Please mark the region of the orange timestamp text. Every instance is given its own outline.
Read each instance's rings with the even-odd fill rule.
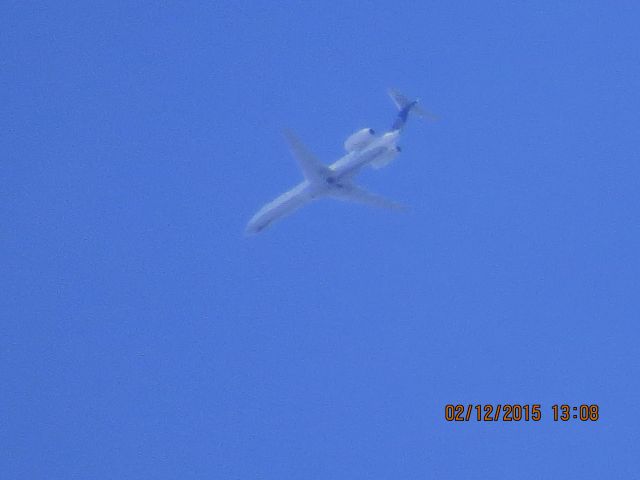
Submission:
[[[542,404],[446,404],[445,409],[445,420],[451,422],[467,422],[471,421],[486,422],[539,422],[543,416]],[[570,420],[589,421],[597,421],[600,417],[599,406],[595,404],[583,404],[574,406],[567,404],[554,404],[551,408],[554,421],[566,422]]]

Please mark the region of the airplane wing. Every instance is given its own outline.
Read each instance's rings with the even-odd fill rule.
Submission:
[[[380,208],[395,210],[407,210],[406,206],[388,199],[379,195],[370,192],[354,184],[349,184],[340,189],[332,189],[329,193],[329,195],[337,199],[345,201],[351,201]]]
[[[310,181],[325,181],[323,180],[332,173],[328,166],[319,161],[308,149],[292,131],[288,130],[284,130],[283,133],[288,144],[292,154],[298,163],[306,179]]]

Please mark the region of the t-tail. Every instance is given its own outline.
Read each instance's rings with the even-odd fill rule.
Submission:
[[[418,99],[411,100],[401,93],[394,89],[389,89],[389,94],[399,111],[395,121],[391,127],[391,131],[402,129],[406,123],[410,112],[421,117],[433,117],[418,105]]]

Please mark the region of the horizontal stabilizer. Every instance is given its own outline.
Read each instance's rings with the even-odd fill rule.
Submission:
[[[409,112],[423,118],[433,121],[437,120],[437,117],[431,113],[425,110],[418,104],[419,100],[418,99],[412,100],[405,96],[405,95],[394,89],[389,89],[388,93],[400,113],[399,114],[406,123],[406,118]]]

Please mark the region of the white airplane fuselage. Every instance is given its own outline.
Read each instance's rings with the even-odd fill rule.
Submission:
[[[249,221],[246,228],[248,234],[258,233],[275,221],[291,213],[312,200],[335,193],[339,193],[341,189],[348,189],[350,181],[366,165],[395,156],[399,150],[396,144],[400,133],[399,128],[386,133],[379,137],[374,139],[363,149],[349,152],[328,167],[330,175],[316,181],[305,180],[261,208]]]

